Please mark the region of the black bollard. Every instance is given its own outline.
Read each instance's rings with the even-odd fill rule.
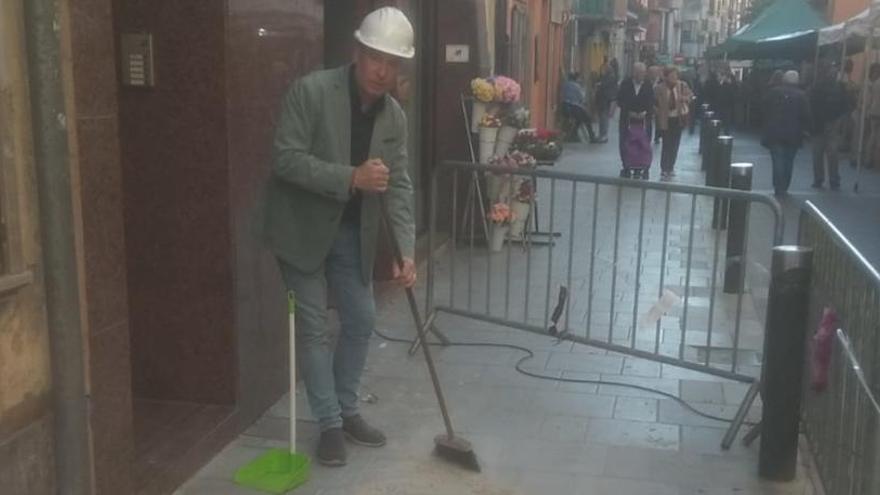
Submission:
[[[729,214],[725,271],[724,282],[724,292],[730,294],[742,293],[745,268],[742,264],[742,257],[745,251],[745,231],[747,227],[747,221],[749,202],[741,200],[730,200]],[[730,166],[730,187],[737,190],[750,191],[752,187],[752,179],[753,165],[749,163],[737,163]]]
[[[706,135],[706,131],[708,126],[708,122],[714,118],[714,113],[709,108],[708,104],[704,104],[701,118],[700,127],[699,153],[702,154],[705,152]]]
[[[708,172],[709,166],[713,159],[713,155],[717,138],[720,134],[721,124],[721,120],[713,119],[707,122],[703,156],[702,157],[701,169]],[[707,185],[708,183],[708,174],[707,176]]]
[[[759,459],[759,474],[761,478],[774,481],[791,481],[796,477],[802,388],[805,362],[805,351],[807,332],[807,317],[809,313],[812,248],[797,246],[778,246],[773,249],[772,265],[765,333],[763,368],[763,405]]]
[[[717,138],[714,152],[712,167],[707,173],[707,177],[711,176],[710,186],[722,188],[730,188],[730,172],[732,156],[733,137],[724,135]],[[727,228],[727,222],[729,199],[715,198],[713,208],[713,220],[712,225],[713,229],[719,229],[723,230]]]

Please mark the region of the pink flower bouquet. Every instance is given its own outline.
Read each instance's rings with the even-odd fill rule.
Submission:
[[[496,76],[493,81],[495,92],[495,101],[502,103],[515,103],[520,100],[521,88],[519,84],[514,80],[505,76]]]
[[[495,224],[502,225],[508,224],[515,219],[509,204],[499,202],[493,204],[487,218]]]

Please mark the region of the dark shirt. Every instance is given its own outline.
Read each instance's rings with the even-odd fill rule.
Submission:
[[[618,106],[620,107],[620,119],[621,123],[625,122],[629,117],[629,112],[636,112],[634,113],[646,112],[646,120],[650,123],[650,119],[654,112],[654,91],[649,80],[644,80],[637,95],[635,91],[635,84],[630,77],[621,83],[617,97]]]
[[[600,77],[597,86],[597,100],[599,105],[606,110],[610,105],[610,103],[616,99],[618,90],[617,76],[615,72],[609,68],[604,71]]]
[[[380,98],[365,111],[363,110],[354,73],[354,65],[350,68],[351,132],[350,154],[351,158],[350,166],[357,167],[370,158],[369,155],[375,119],[384,106],[384,98]],[[361,192],[355,192],[346,205],[342,218],[343,222],[358,224],[360,220],[361,202]]]
[[[717,78],[713,78],[710,82],[710,86],[707,94],[710,104],[722,120],[728,120],[732,118],[737,101],[738,86],[735,80],[729,77],[720,82]]]
[[[822,132],[826,125],[834,121],[847,114],[853,110],[854,104],[842,83],[834,80],[823,80],[815,85],[810,91],[809,96],[813,119],[813,132]]]
[[[763,108],[767,116],[761,143],[766,146],[780,145],[794,147],[800,146],[811,122],[811,113],[808,100],[805,92],[796,86],[783,84],[772,89],[767,96]]]

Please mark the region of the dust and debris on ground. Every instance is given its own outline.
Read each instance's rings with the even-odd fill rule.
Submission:
[[[444,464],[425,461],[418,463],[402,463],[398,465],[389,465],[388,469],[376,474],[375,479],[367,480],[361,489],[356,491],[354,495],[528,495],[499,485],[486,478],[483,474],[464,472],[459,468]]]

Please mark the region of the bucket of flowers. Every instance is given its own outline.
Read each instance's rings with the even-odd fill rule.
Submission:
[[[514,216],[510,207],[507,203],[501,202],[495,202],[491,208],[488,217],[492,224],[489,243],[490,251],[495,252],[501,251],[512,221],[514,220]]]
[[[494,77],[492,81],[494,86],[495,94],[495,101],[504,104],[511,104],[519,102],[521,93],[521,87],[515,80],[508,77],[499,75]]]
[[[524,129],[519,132],[514,142],[514,148],[532,155],[538,161],[554,162],[561,156],[563,148],[559,132],[538,128],[540,129]]]
[[[506,113],[502,121],[502,126],[499,132],[495,150],[495,154],[502,155],[508,153],[520,129],[528,127],[530,120],[530,113],[528,109],[524,107],[519,107]]]
[[[478,78],[472,80],[470,85],[472,94],[474,98],[471,115],[471,132],[478,132],[478,127],[484,116],[489,111],[489,104],[495,101],[496,95],[496,89],[492,78]]]
[[[498,116],[488,113],[484,115],[479,123],[479,163],[488,164],[494,153],[496,143],[498,136],[499,129],[501,128],[502,122]]]
[[[533,181],[528,178],[524,178],[519,183],[519,187],[511,202],[511,209],[513,218],[509,232],[510,237],[522,237],[527,221],[530,216],[531,208],[536,198]]]
[[[530,155],[526,153],[518,151],[514,151],[504,155],[495,155],[489,160],[489,165],[503,169],[489,174],[487,174],[487,184],[488,198],[492,201],[508,202],[517,192],[520,186],[520,182],[524,180],[531,180],[527,177],[516,175],[512,175],[509,171],[534,169],[538,162]]]

